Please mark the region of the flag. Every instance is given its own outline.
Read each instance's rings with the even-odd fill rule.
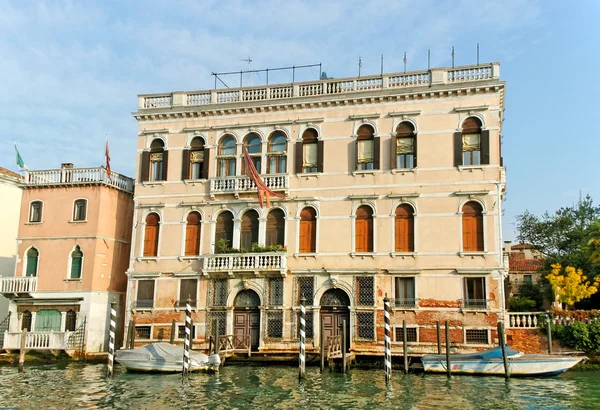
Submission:
[[[108,144],[108,140],[106,137],[105,148],[106,168],[106,170],[107,176],[110,181],[111,178],[110,157],[109,145]]]
[[[15,140],[14,142],[13,140],[16,153],[16,165],[20,167],[21,169],[25,169],[26,167],[24,162],[17,148]]]
[[[266,205],[268,209],[271,205],[270,197],[275,196],[280,198],[284,198],[284,196],[280,194],[275,193],[265,185],[257,171],[251,158],[245,146],[243,150],[247,177],[248,176],[256,185],[258,190],[258,196],[259,202],[261,209],[263,206],[263,201],[266,200]]]

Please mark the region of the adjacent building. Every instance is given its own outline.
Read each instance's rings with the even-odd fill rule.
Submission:
[[[534,245],[525,243],[520,243],[513,245],[508,240],[505,244],[505,252],[508,256],[509,260],[509,273],[508,278],[510,285],[510,295],[518,295],[520,286],[524,283],[531,283],[538,284],[542,277],[540,270],[543,266],[542,253],[538,251]]]
[[[3,342],[4,349],[18,348],[22,329],[28,329],[27,348],[39,349],[83,350],[89,352],[106,351],[110,303],[114,300],[121,309],[127,282],[125,272],[128,266],[133,209],[133,180],[113,172],[108,175],[104,168],[74,168],[72,164],[62,164],[60,169],[26,172],[22,185],[23,189],[16,249],[17,259],[14,277],[0,279],[0,289],[3,295],[10,299],[10,323]]]
[[[185,301],[192,300],[194,347],[203,348],[218,326],[220,335],[234,335],[235,346],[267,354],[293,352],[298,347],[298,317],[301,298],[307,307],[308,349],[318,348],[320,338],[338,334],[345,320],[351,349],[362,356],[383,354],[383,299],[391,298],[394,349],[400,348],[402,322],[406,320],[411,352],[416,354],[436,350],[436,321],[450,321],[451,342],[456,350],[494,344],[496,323],[504,316],[504,278],[507,269],[502,251],[502,204],[506,184],[501,149],[505,83],[499,79],[499,63],[480,65],[297,83],[139,96],[137,151],[134,224],[130,265],[128,270],[127,319],[134,322],[137,343],[170,339],[173,320],[177,325],[173,339],[182,341]],[[271,207],[259,207],[256,185],[246,174],[243,150],[247,151],[266,185],[285,198],[272,198]]]

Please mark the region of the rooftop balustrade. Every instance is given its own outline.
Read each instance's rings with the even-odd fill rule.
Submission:
[[[27,186],[53,186],[76,185],[104,184],[127,192],[133,192],[134,186],[134,181],[133,179],[114,172],[108,174],[105,168],[101,167],[93,168],[66,168],[47,170],[26,171],[23,183]]]

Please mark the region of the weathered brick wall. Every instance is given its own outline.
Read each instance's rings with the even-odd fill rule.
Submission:
[[[535,353],[547,353],[547,337],[538,329],[506,329],[506,337],[510,347],[521,352],[530,354]]]

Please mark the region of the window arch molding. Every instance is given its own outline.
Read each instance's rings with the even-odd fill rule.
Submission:
[[[400,116],[402,117],[394,117],[392,124],[391,135],[393,137],[395,137],[397,128],[401,123],[409,123],[413,126],[414,133],[415,136],[418,132],[418,127],[416,119],[414,118],[409,117],[405,116]]]
[[[286,143],[290,143],[291,139],[290,138],[290,132],[286,127],[282,127],[276,126],[268,133],[268,137],[264,139],[266,140],[264,141],[269,141],[273,136],[274,134],[278,133],[282,133],[286,139]]]
[[[217,145],[217,149],[221,144],[224,138],[228,136],[232,137],[237,146],[238,145],[243,141],[242,139],[237,132],[230,130],[225,130],[218,136],[216,140],[217,142],[216,147]]]
[[[168,149],[168,139],[166,134],[149,134],[148,136],[147,134],[146,145],[145,150],[147,151],[151,149],[151,146],[154,141],[158,140],[162,141],[163,145],[163,149]]]
[[[29,202],[28,209],[28,214],[27,223],[41,223],[45,220],[43,219],[45,205],[44,201],[40,199],[34,199]],[[33,204],[35,203],[40,203],[41,205],[40,210],[39,221],[34,221],[33,218]]]
[[[151,258],[159,258],[160,256],[161,245],[162,237],[162,227],[164,219],[162,211],[159,209],[152,208],[142,213],[142,218],[139,224],[141,228],[139,257],[144,258],[144,248],[146,232],[147,219],[150,214],[154,214],[158,215],[157,231],[158,239],[156,256],[145,256]]]
[[[322,133],[319,125],[309,123],[300,128],[298,135],[297,141],[301,141],[303,140],[303,136],[305,132],[312,129],[316,132],[318,141],[322,140]]]
[[[83,270],[85,258],[85,253],[81,250],[81,246],[76,243],[73,247],[69,253],[68,267],[67,272],[67,280],[83,280]],[[79,269],[79,277],[72,277],[73,273],[72,268],[73,270],[73,256],[77,251],[81,254],[81,258]]]
[[[247,137],[253,134],[257,135],[259,137],[261,144],[264,144],[268,139],[264,131],[260,129],[256,128],[249,128],[247,132],[244,135],[243,140],[244,144],[247,138]]]
[[[257,281],[251,279],[249,280],[240,279],[235,285],[231,286],[227,299],[227,306],[234,306],[235,300],[239,293],[249,289],[255,291],[259,298],[260,302],[260,306],[264,306],[264,296],[266,293],[264,288],[257,283]]]
[[[485,117],[481,112],[476,112],[471,111],[467,112],[463,112],[459,113],[459,117],[457,127],[457,131],[462,131],[464,122],[469,118],[473,117],[479,120],[481,124],[481,130],[486,130],[487,128]]]
[[[373,218],[377,217],[377,210],[375,202],[370,200],[364,200],[360,201],[357,201],[353,204],[352,208],[352,212],[350,216],[351,218],[355,218],[356,216],[356,212],[358,208],[365,205],[371,208]]]
[[[466,197],[460,201],[458,213],[459,219],[459,235],[460,254],[466,253],[481,252],[487,252],[487,234],[486,236],[487,224],[486,217],[488,213],[487,208],[485,202],[482,198],[478,197]],[[482,237],[483,247],[482,251],[464,251],[463,231],[464,227],[463,224],[464,206],[470,202],[473,202],[481,206],[482,224]]]
[[[31,245],[27,248],[26,248],[23,254],[23,259],[21,259],[25,262],[22,264],[22,275],[23,277],[27,276],[27,270],[29,261],[28,260],[28,254],[32,249],[36,251],[37,253],[37,260],[35,268],[35,274],[29,276],[33,276],[38,277],[39,271],[40,259],[41,253],[38,247],[34,246],[35,245]]]
[[[352,137],[356,139],[358,136],[358,130],[363,126],[370,126],[373,130],[373,136],[374,138],[379,136],[377,126],[375,122],[371,120],[364,119],[360,121],[356,121],[354,125],[354,129]]]
[[[205,149],[208,145],[208,138],[206,134],[198,132],[191,132],[187,134],[186,143],[186,144],[183,149],[190,149],[192,141],[196,138],[200,138],[203,142]]]
[[[464,205],[469,202],[477,202],[482,208],[482,213],[485,217],[488,211],[485,200],[481,197],[477,196],[466,196],[459,201],[459,205],[457,211],[458,215],[462,215]]]
[[[332,289],[340,289],[344,291],[348,296],[350,300],[349,308],[352,309],[355,305],[355,292],[352,286],[352,281],[336,280],[334,287],[330,279],[326,281],[319,287],[315,289],[314,300],[316,305],[320,304],[321,299],[325,292]],[[350,321],[351,323],[347,325],[352,329],[354,325],[353,322],[355,315],[350,315]]]

